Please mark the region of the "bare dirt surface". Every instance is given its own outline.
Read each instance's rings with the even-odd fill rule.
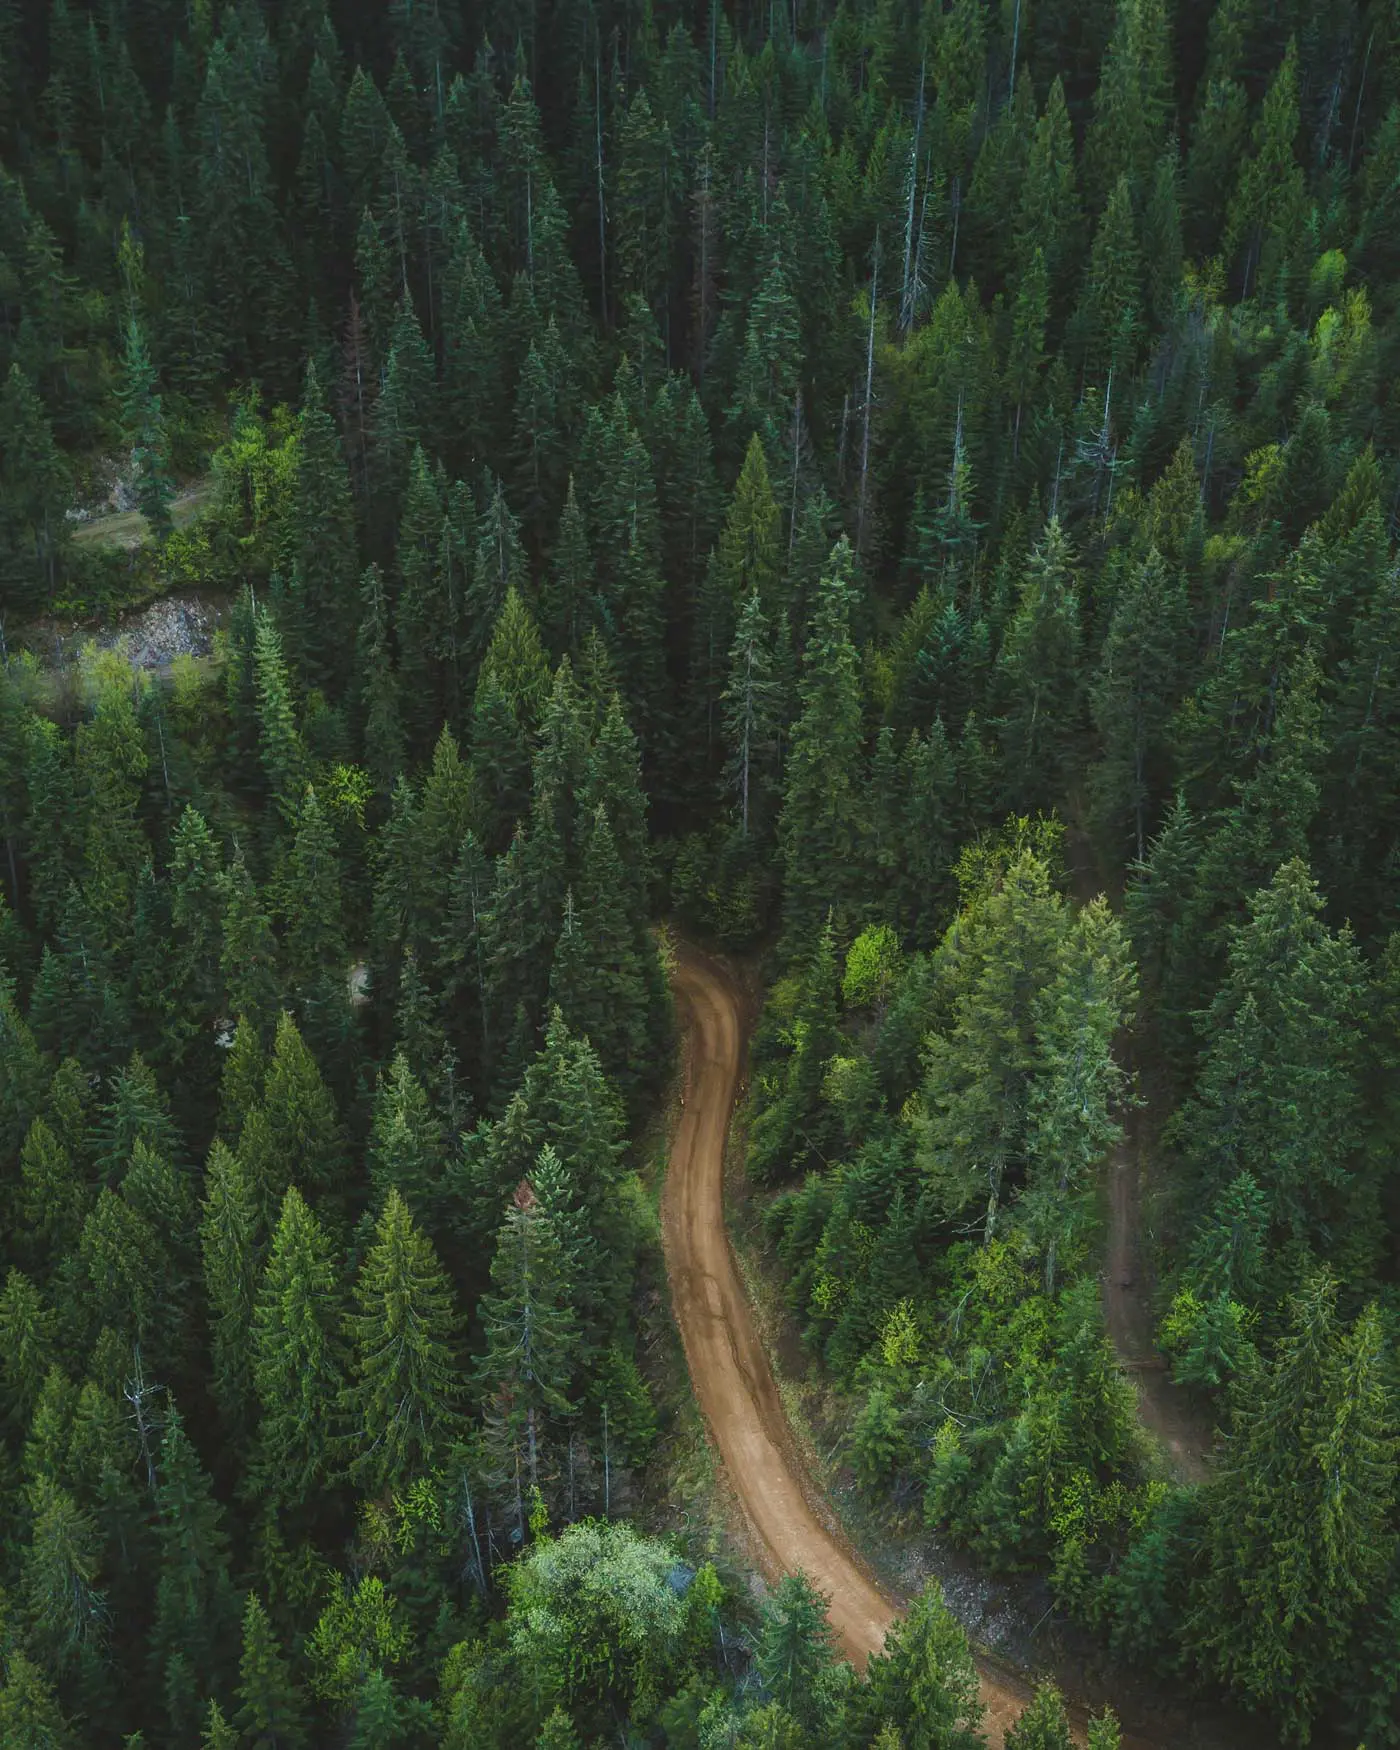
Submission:
[[[724,1171],[728,1130],[739,1085],[744,1044],[744,994],[726,969],[684,944],[678,944],[672,981],[685,1043],[685,1076],[662,1202],[663,1241],[674,1309],[696,1398],[754,1561],[770,1584],[801,1568],[829,1599],[829,1616],[844,1652],[858,1667],[882,1647],[886,1631],[906,1604],[895,1589],[882,1584],[858,1555],[800,1453],[729,1240],[725,1218]],[[1162,1695],[1132,1670],[1103,1668],[1077,1679],[1056,1662],[1078,1745],[1085,1742],[1089,1710],[1077,1699],[1087,1694],[1113,1701],[1123,1721],[1122,1750],[1280,1750],[1275,1739],[1254,1722],[1216,1707],[1199,1707],[1188,1694]],[[1004,1750],[1005,1734],[1032,1695],[1022,1670],[982,1654],[977,1657],[986,1735],[992,1750]],[[1141,1325],[1125,1325],[1121,1342],[1151,1341],[1148,1307],[1127,1285],[1114,1301],[1120,1312],[1141,1305]],[[986,1611],[985,1587],[976,1587],[970,1613],[963,1587],[941,1574],[951,1606],[967,1621]],[[1133,1235],[1136,1204],[1129,1200],[1120,1234]],[[911,1571],[907,1582],[915,1588],[922,1576]],[[1168,1435],[1171,1424],[1148,1423]]]
[[[739,992],[721,968],[684,947],[678,955],[673,984],[687,1043],[685,1090],[662,1203],[663,1235],[673,1300],[695,1394],[764,1575],[771,1582],[800,1568],[830,1600],[829,1616],[843,1651],[859,1667],[879,1649],[900,1607],[876,1582],[828,1519],[797,1454],[777,1387],[730,1249],[724,1210],[724,1162],[728,1129],[738,1085],[743,1038]],[[978,1660],[988,1739],[996,1748],[1030,1696],[1029,1685],[985,1660]]]
[[[1160,1445],[1175,1479],[1184,1482],[1204,1481],[1213,1437],[1209,1424],[1183,1390],[1172,1381],[1154,1344],[1152,1311],[1144,1282],[1144,1267],[1140,1254],[1142,1170],[1142,1147],[1139,1127],[1133,1124],[1110,1157],[1108,1167],[1108,1239],[1105,1262],[1104,1299],[1106,1325],[1121,1367],[1136,1383],[1139,1419]]]
[[[228,609],[228,598],[215,592],[190,589],[174,592],[122,613],[110,624],[100,625],[46,616],[19,629],[15,642],[31,650],[47,670],[59,671],[72,667],[88,642],[100,649],[122,649],[134,668],[156,673],[167,671],[177,656],[207,657],[213,649],[214,636]]]
[[[1135,1111],[1129,1114],[1124,1139],[1111,1154],[1106,1167],[1107,1239],[1103,1283],[1104,1320],[1121,1367],[1135,1382],[1140,1422],[1159,1445],[1174,1480],[1190,1483],[1204,1481],[1215,1434],[1209,1420],[1168,1374],[1165,1360],[1155,1346],[1148,1263],[1142,1248],[1142,1208],[1149,1128]],[[1066,836],[1066,854],[1071,886],[1078,903],[1085,904],[1102,890],[1089,839],[1081,829],[1070,828]]]

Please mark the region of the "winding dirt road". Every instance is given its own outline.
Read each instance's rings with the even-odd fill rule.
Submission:
[[[719,966],[683,947],[674,976],[674,989],[687,1043],[684,1101],[673,1143],[662,1208],[664,1242],[673,1300],[694,1390],[731,1489],[751,1534],[760,1567],[770,1582],[801,1568],[830,1600],[829,1617],[844,1652],[859,1668],[879,1648],[900,1606],[882,1591],[846,1543],[823,1522],[793,1443],[783,1405],[729,1246],[724,1214],[723,1181],[726,1139],[738,1085],[743,1040],[740,994]],[[1030,1696],[1028,1687],[979,1660],[987,1736],[996,1748]]]

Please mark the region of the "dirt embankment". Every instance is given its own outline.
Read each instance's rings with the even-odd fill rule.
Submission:
[[[213,650],[215,634],[226,617],[229,605],[227,596],[211,590],[190,589],[177,591],[123,612],[104,625],[46,616],[18,627],[12,635],[14,647],[30,650],[45,670],[58,675],[75,667],[88,643],[101,650],[122,649],[133,667],[156,675],[166,673],[179,655],[206,659]]]

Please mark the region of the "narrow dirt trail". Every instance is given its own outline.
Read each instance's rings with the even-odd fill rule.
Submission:
[[[673,1142],[662,1207],[663,1235],[673,1300],[695,1394],[730,1486],[750,1533],[760,1567],[770,1583],[800,1568],[830,1600],[829,1616],[843,1651],[859,1668],[878,1650],[900,1607],[873,1579],[848,1544],[825,1524],[791,1435],[778,1389],[731,1252],[725,1221],[723,1186],[727,1133],[738,1086],[743,1040],[739,992],[718,966],[683,948],[672,981],[688,1046],[684,1100]],[[996,1748],[1031,1694],[1028,1686],[979,1659],[988,1741]]]
[[[1128,1113],[1123,1138],[1106,1163],[1107,1230],[1102,1284],[1105,1322],[1119,1365],[1135,1384],[1140,1422],[1161,1448],[1174,1479],[1197,1484],[1205,1479],[1214,1434],[1209,1420],[1172,1379],[1155,1344],[1153,1318],[1142,1246],[1142,1192],[1146,1161],[1146,1130],[1139,1112]],[[1080,828],[1067,831],[1066,848],[1071,887],[1078,904],[1085,905],[1102,891],[1089,838]]]
[[[1142,1146],[1139,1125],[1130,1122],[1123,1140],[1114,1150],[1108,1162],[1108,1227],[1104,1282],[1105,1322],[1120,1366],[1133,1380],[1137,1393],[1139,1421],[1160,1444],[1174,1476],[1185,1483],[1205,1480],[1211,1441],[1209,1426],[1189,1397],[1167,1374],[1166,1364],[1154,1343],[1152,1311],[1144,1285],[1144,1273],[1140,1255]]]

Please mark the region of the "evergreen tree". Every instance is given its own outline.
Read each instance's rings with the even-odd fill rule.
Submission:
[[[750,1135],[749,1165],[756,1178],[787,1176],[825,1158],[835,1142],[834,1115],[826,1099],[826,1072],[840,1044],[838,1019],[840,983],[831,916],[818,935],[805,970],[796,1010],[793,1048],[771,1102],[767,1100],[755,1114]]]
[[[1061,1694],[1055,1684],[1046,1682],[1038,1685],[1034,1698],[1005,1735],[1009,1750],[1070,1750],[1074,1739]]]
[[[20,1152],[20,1203],[33,1251],[55,1264],[69,1254],[75,1245],[91,1204],[91,1190],[83,1181],[68,1150],[64,1147],[42,1114],[32,1122]]]
[[[338,1185],[343,1157],[343,1139],[333,1099],[312,1056],[290,1016],[284,1011],[278,1022],[272,1055],[267,1065],[261,1102],[247,1112],[239,1136],[239,1156],[264,1222],[269,1229],[286,1188],[297,1180],[315,1191],[330,1191]]]
[[[932,1195],[954,1211],[985,1202],[984,1237],[993,1238],[1006,1189],[1024,1172],[1029,1100],[1042,1063],[1036,1023],[1072,925],[1063,901],[1051,891],[1046,864],[1025,850],[1008,863],[998,882],[976,897],[950,929],[940,952],[950,1024],[928,1039],[919,1158]]]
[[[397,1191],[418,1221],[429,1222],[433,1217],[445,1155],[443,1133],[421,1084],[410,1067],[403,1050],[398,1051],[386,1077],[379,1080],[371,1125],[369,1171],[376,1195],[386,1199],[391,1190]]]
[[[751,438],[712,563],[713,573],[700,603],[704,617],[698,626],[694,677],[713,710],[737,616],[748,594],[757,593],[770,617],[779,610],[780,514],[773,495],[764,447],[756,435]]]
[[[828,906],[856,908],[861,890],[859,849],[864,821],[864,767],[861,687],[857,654],[849,633],[851,552],[844,538],[833,551],[829,571],[822,581],[798,685],[800,712],[792,730],[785,770],[779,840],[785,876],[785,938],[792,947],[813,936]]]
[[[1142,324],[1143,272],[1129,180],[1125,174],[1115,183],[1094,238],[1084,289],[1076,319],[1085,380],[1106,386],[1128,374],[1136,363]]]
[[[4,530],[0,576],[7,600],[36,609],[55,591],[64,563],[66,528],[63,518],[68,489],[68,470],[55,443],[49,420],[29,378],[18,363],[12,364],[0,395],[0,511],[0,525]]]
[[[161,1212],[162,1226],[157,1227],[125,1198],[104,1186],[86,1220],[78,1246],[70,1312],[77,1329],[92,1333],[106,1325],[140,1347],[153,1369],[169,1368],[179,1347],[181,1283],[170,1250],[162,1236],[165,1212]]]
[[[1080,629],[1076,582],[1069,542],[1054,518],[1026,564],[1017,607],[998,658],[998,678],[1003,704],[1001,723],[1010,799],[1022,807],[1058,793],[1068,756],[1077,739],[1081,712]]]
[[[256,1028],[240,1017],[228,1042],[220,1087],[219,1134],[225,1142],[236,1143],[248,1114],[260,1101],[266,1070],[266,1056]]]
[[[295,483],[291,513],[295,537],[295,563],[308,625],[316,629],[305,656],[309,676],[321,682],[342,679],[348,669],[353,643],[354,603],[359,567],[350,485],[339,439],[314,362],[308,363],[298,430]]]
[[[172,528],[170,504],[174,493],[169,472],[170,462],[169,443],[155,371],[139,321],[133,313],[127,322],[122,384],[120,393],[125,435],[130,446],[136,502],[154,539],[162,543]]]
[[[373,410],[369,464],[371,482],[380,515],[391,525],[397,520],[415,452],[419,446],[436,449],[437,420],[435,371],[414,303],[406,287],[399,298],[388,333],[382,382]]]
[[[635,1108],[652,1080],[646,1073],[650,1001],[638,955],[621,862],[605,807],[598,805],[588,837],[575,907],[573,891],[567,896],[563,925],[551,972],[550,1003],[557,1006],[571,1030],[591,1040],[605,1074]]]
[[[217,1077],[216,1054],[213,1048],[215,1023],[223,1017],[224,988],[220,965],[222,932],[222,857],[206,819],[192,807],[186,807],[172,836],[170,863],[170,935],[166,945],[165,971],[176,998],[165,1028],[168,1054],[177,1064],[185,1067],[203,1093]]]
[[[204,1713],[204,1698],[211,1689],[222,1686],[230,1664],[237,1619],[235,1596],[229,1579],[227,1538],[221,1509],[184,1429],[180,1414],[172,1405],[165,1413],[157,1471],[156,1497],[159,1558],[155,1618],[150,1640],[151,1658],[160,1677],[172,1734],[189,1741]]]
[[[1272,884],[1252,897],[1249,921],[1236,927],[1230,945],[1227,976],[1206,1017],[1209,1041],[1193,1098],[1182,1110],[1178,1126],[1205,1201],[1210,1204],[1239,1172],[1248,1172],[1264,1194],[1268,1211],[1268,1245],[1287,1284],[1306,1266],[1308,1251],[1335,1256],[1341,1232],[1365,1248],[1366,1220],[1347,1220],[1344,1210],[1368,1207],[1375,1190],[1361,1157],[1360,1016],[1366,981],[1350,935],[1331,931],[1321,917],[1322,900],[1305,865],[1293,860],[1280,868]]]
[[[387,794],[404,766],[406,757],[398,675],[393,662],[390,640],[388,605],[381,571],[377,565],[369,565],[360,581],[361,617],[356,639],[354,695],[360,708],[361,736],[365,761],[380,793]]]
[[[486,1402],[487,1440],[497,1470],[500,1492],[513,1506],[518,1529],[523,1532],[526,1489],[539,1489],[550,1469],[551,1438],[559,1421],[572,1412],[568,1392],[576,1366],[577,1335],[560,1242],[553,1222],[528,1179],[522,1178],[506,1211],[491,1266],[492,1291],[483,1297],[480,1310],[488,1347],[478,1364],[478,1379]]]
[[[773,641],[758,589],[753,589],[743,601],[730,653],[728,683],[722,696],[725,737],[728,753],[724,784],[738,818],[742,838],[765,839],[773,818],[784,699],[775,672]]]
[[[308,758],[296,724],[289,677],[283,656],[281,638],[268,613],[259,609],[255,623],[254,664],[261,758],[271,798],[287,826],[294,828],[309,776]]]
[[[200,1236],[205,1290],[210,1314],[212,1386],[226,1425],[234,1434],[242,1430],[251,1401],[251,1333],[259,1254],[260,1226],[255,1198],[240,1161],[222,1141],[215,1141],[207,1164]]]
[[[264,1605],[256,1593],[248,1593],[242,1618],[242,1650],[239,1669],[237,1726],[250,1750],[298,1750],[308,1741],[302,1699]]]
[[[1148,185],[1166,135],[1174,91],[1166,9],[1156,0],[1121,0],[1116,8],[1113,33],[1104,59],[1093,119],[1085,145],[1086,168],[1096,203],[1101,205],[1121,177],[1142,195]]]
[[[6,1658],[6,1682],[0,1689],[0,1739],[20,1750],[73,1750],[78,1741],[68,1726],[49,1683],[37,1665],[21,1650],[15,1649]]]
[[[271,920],[241,852],[237,850],[223,877],[223,938],[220,966],[231,1012],[238,1017],[239,1030],[247,1027],[262,1040],[270,1038],[277,1009],[277,946]]]
[[[1075,258],[1079,227],[1079,204],[1076,182],[1072,127],[1061,76],[1057,73],[1047,95],[1044,112],[1037,123],[1020,186],[1019,209],[1016,222],[1016,253],[1019,263],[1029,263],[1039,248],[1049,281],[1052,305],[1060,305],[1064,297],[1068,271]]]
[[[1097,810],[1107,832],[1142,862],[1169,792],[1169,721],[1180,693],[1187,605],[1179,574],[1174,574],[1155,548],[1131,574],[1116,603],[1091,693],[1092,714],[1103,742],[1103,757],[1094,774]]]
[[[1183,1635],[1194,1656],[1245,1700],[1274,1708],[1289,1738],[1305,1743],[1330,1691],[1339,1662],[1391,1561],[1393,1535],[1389,1524],[1395,1477],[1394,1435],[1386,1404],[1377,1314],[1368,1309],[1349,1331],[1337,1320],[1335,1283],[1321,1274],[1308,1280],[1291,1304],[1288,1328],[1271,1366],[1241,1381],[1208,1499],[1202,1566],[1194,1583]]]
[[[555,542],[548,579],[540,583],[540,624],[546,643],[554,655],[578,656],[585,630],[592,622],[594,574],[587,530],[572,474],[569,478]]]
[[[616,1327],[626,1295],[626,1256],[618,1241],[626,1230],[618,1195],[622,1173],[624,1122],[617,1096],[604,1077],[593,1046],[572,1035],[557,1012],[551,1018],[543,1048],[529,1065],[499,1121],[479,1128],[465,1143],[461,1189],[466,1196],[460,1224],[478,1252],[486,1249],[497,1232],[502,1208],[523,1179],[537,1174],[543,1149],[550,1148],[569,1176],[569,1209],[585,1211],[592,1247],[600,1263],[597,1282],[575,1282],[576,1304],[606,1305],[606,1324]]]
[[[99,1652],[106,1627],[105,1596],[94,1583],[98,1577],[100,1544],[95,1521],[51,1476],[41,1476],[31,1484],[32,1531],[22,1567],[23,1594],[33,1632],[34,1647],[47,1669],[64,1675],[69,1682],[90,1677],[92,1664]]]
[[[421,443],[414,448],[407,472],[407,488],[398,522],[396,552],[400,581],[394,613],[403,717],[413,745],[421,748],[441,724],[444,690],[436,655],[446,609],[439,597],[438,551],[441,539],[444,509],[428,458]]]
[[[1243,287],[1246,294],[1262,287],[1266,295],[1272,292],[1275,273],[1286,265],[1303,216],[1305,183],[1294,156],[1294,141],[1299,129],[1297,57],[1292,44],[1271,82],[1252,135],[1253,150],[1240,166],[1235,192],[1229,204],[1224,243],[1226,254],[1237,260],[1243,254]]]
[[[286,1194],[255,1301],[252,1326],[252,1381],[261,1409],[256,1448],[248,1476],[263,1498],[296,1510],[331,1479],[334,1469],[331,1457],[344,1378],[341,1296],[336,1262],[330,1240],[294,1186]]]
[[[56,1347],[53,1316],[33,1282],[15,1267],[10,1267],[0,1299],[0,1339],[4,1345],[0,1355],[0,1379],[4,1379],[4,1424],[17,1436],[28,1429],[39,1390],[55,1358]]]
[[[342,919],[342,877],[336,836],[315,789],[308,785],[298,809],[295,834],[280,885],[279,910],[284,926],[284,962],[300,997],[300,1011],[313,1040],[331,1041],[339,1035],[345,1001],[345,987],[348,959]]]
[[[804,1573],[786,1575],[778,1584],[765,1610],[756,1663],[767,1693],[808,1732],[820,1732],[829,1716],[836,1675],[836,1661],[825,1601]]]
[[[458,1405],[462,1389],[456,1357],[457,1319],[450,1287],[428,1240],[416,1229],[407,1204],[396,1188],[390,1190],[355,1285],[355,1310],[345,1322],[352,1347],[350,1379],[342,1394],[342,1413],[350,1430],[344,1440],[351,1474],[360,1486],[373,1490],[390,1483],[403,1485],[415,1472],[443,1459],[461,1429]]]
[[[770,473],[786,479],[793,462],[789,433],[793,408],[802,387],[802,341],[800,313],[785,264],[775,251],[756,287],[749,309],[728,418],[735,450],[748,433],[758,437],[766,454]]]
[[[512,586],[507,593],[479,671],[475,697],[472,739],[473,768],[494,822],[487,841],[500,847],[507,843],[514,825],[525,813],[529,802],[532,748],[549,689],[549,673],[533,618],[517,590]]]
[[[982,1710],[978,1695],[978,1678],[962,1627],[953,1616],[936,1581],[930,1581],[915,1601],[908,1615],[887,1633],[883,1652],[872,1659],[867,1674],[868,1693],[862,1704],[873,1719],[897,1730],[900,1744],[911,1750],[973,1750],[982,1740],[978,1728]]]

